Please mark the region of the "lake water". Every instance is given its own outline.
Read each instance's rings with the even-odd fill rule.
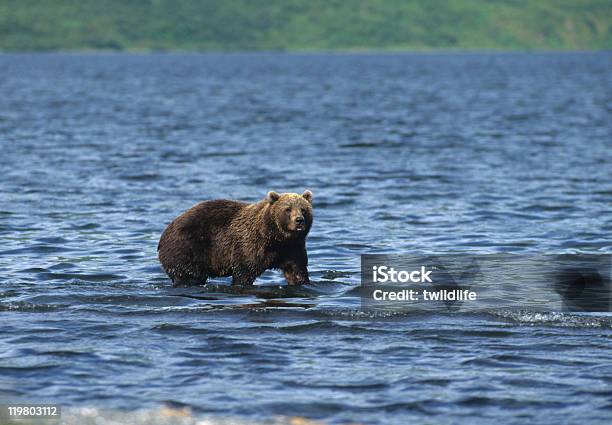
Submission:
[[[278,415],[297,415],[333,423],[404,424],[409,421],[445,423],[608,423],[612,414],[612,316],[607,313],[539,313],[498,309],[483,312],[374,314],[361,310],[358,294],[360,253],[429,253],[612,254],[612,53],[548,54],[225,54],[185,55],[44,54],[0,55],[0,400],[42,402],[127,410],[188,405],[197,414],[265,421]],[[257,201],[269,190],[302,192],[306,187],[314,192],[315,222],[308,241],[312,286],[288,290],[278,272],[268,272],[256,281],[261,286],[241,294],[228,292],[226,279],[215,279],[209,287],[173,288],[157,263],[156,244],[163,229],[178,214],[202,199],[226,198]]]

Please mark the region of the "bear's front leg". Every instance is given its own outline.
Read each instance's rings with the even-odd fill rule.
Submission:
[[[289,285],[294,285],[309,284],[309,277],[307,267],[306,265],[302,265],[296,262],[288,262],[283,265],[282,269],[286,280]]]

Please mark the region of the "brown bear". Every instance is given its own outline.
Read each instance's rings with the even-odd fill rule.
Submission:
[[[289,285],[304,284],[309,282],[307,266],[308,262],[305,241],[313,222],[312,193],[307,190],[302,194],[269,192],[262,201],[251,204],[229,200],[215,200],[202,202],[189,209],[171,222],[161,236],[158,246],[158,254],[161,265],[176,286],[204,284],[209,277],[219,277],[232,276],[232,285],[251,285],[258,276],[268,269],[281,269]]]

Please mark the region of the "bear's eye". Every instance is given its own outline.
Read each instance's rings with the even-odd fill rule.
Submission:
[[[285,207],[285,212],[287,212],[287,213],[291,212],[291,207],[287,207],[286,209]]]

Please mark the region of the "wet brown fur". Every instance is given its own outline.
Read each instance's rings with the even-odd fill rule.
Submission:
[[[308,262],[305,241],[313,220],[311,191],[306,191],[302,195],[290,193],[282,194],[271,192],[262,201],[252,204],[228,200],[217,200],[201,202],[177,217],[163,232],[158,245],[158,256],[163,268],[176,286],[185,285],[204,284],[208,277],[232,276],[232,284],[249,285],[267,269],[282,269],[289,285],[309,283],[307,266]]]

